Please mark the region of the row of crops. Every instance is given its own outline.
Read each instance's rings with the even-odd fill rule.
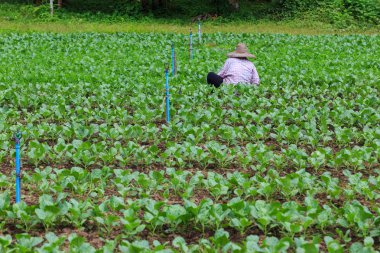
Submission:
[[[380,36],[304,36],[248,34],[204,34],[202,44],[194,44],[194,58],[189,60],[187,36],[172,34],[33,34],[2,34],[0,40],[0,252],[344,252],[378,252],[380,246]],[[217,71],[222,65],[227,53],[240,41],[245,42],[258,59],[254,62],[262,80],[261,86],[226,86],[216,90],[204,84],[207,71]],[[178,71],[176,77],[170,77],[171,107],[171,124],[165,122],[164,100],[165,84],[164,65],[170,61],[171,42],[176,44]],[[12,136],[19,128],[23,134],[21,145],[22,167],[22,202],[15,204],[14,142]]]

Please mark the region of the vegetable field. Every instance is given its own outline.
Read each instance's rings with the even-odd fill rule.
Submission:
[[[323,252],[380,252],[380,36],[306,36],[243,34],[203,34],[201,45],[194,36],[194,58],[189,60],[188,36],[184,35],[151,33],[147,34],[122,33],[110,34],[83,33],[62,35],[56,34],[0,34],[0,252]],[[238,42],[245,42],[258,59],[254,61],[261,78],[261,86],[223,86],[216,90],[205,84],[207,71],[217,71]],[[178,68],[176,77],[170,76],[171,123],[165,121],[165,82],[164,65],[170,62],[171,43],[175,42]],[[19,128],[22,132],[21,147],[22,173],[21,203],[15,204],[15,145],[12,136]]]

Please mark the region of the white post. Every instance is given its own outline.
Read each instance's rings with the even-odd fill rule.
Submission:
[[[52,17],[54,13],[54,0],[50,0],[50,13]]]
[[[201,43],[202,38],[201,27],[201,23],[199,18],[198,20],[198,33],[199,43]]]

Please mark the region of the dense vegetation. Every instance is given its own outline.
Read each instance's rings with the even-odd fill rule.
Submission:
[[[139,1],[133,0],[128,1],[124,0],[63,0],[54,2],[62,7],[60,11],[62,17],[69,13],[90,13],[105,16],[109,15],[131,19],[140,19],[144,17],[169,18],[176,18],[189,20],[199,15],[203,16],[207,14],[211,15],[221,21],[236,20],[252,21],[259,20],[270,20],[275,21],[287,19],[313,20],[335,25],[337,27],[347,27],[353,25],[376,25],[380,24],[380,0],[322,0],[318,1],[312,0],[215,0],[144,0]],[[23,7],[24,14],[46,17],[42,13],[48,13],[48,0],[35,1],[33,6],[32,1],[10,0],[5,1],[9,3],[29,3]]]
[[[50,252],[65,249],[75,252],[110,252],[114,249],[123,252],[293,252],[378,252],[380,244],[380,113],[380,36],[292,36],[284,35],[216,34],[204,35],[202,44],[195,44],[194,60],[189,60],[187,39],[184,35],[166,34],[93,34],[9,34],[0,36],[0,246],[0,252]],[[262,79],[261,86],[227,86],[214,90],[205,84],[205,73],[221,67],[226,55],[240,41],[244,41],[257,56],[255,63]],[[173,41],[177,45],[178,75],[171,78],[172,122],[167,125],[164,120],[164,66],[170,59],[170,46]],[[14,146],[11,135],[18,129],[22,129],[22,202],[14,205]]]

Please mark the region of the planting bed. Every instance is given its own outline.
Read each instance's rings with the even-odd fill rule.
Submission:
[[[202,44],[194,43],[194,58],[189,60],[188,39],[185,35],[167,34],[35,34],[2,34],[0,40],[0,252],[114,252],[378,252],[380,245],[380,36],[311,36],[228,34],[204,34]],[[215,90],[204,83],[207,71],[217,71],[238,42],[245,42],[258,59],[254,61],[262,80],[260,86],[224,86]],[[170,76],[171,108],[171,123],[165,123],[164,98],[165,79],[164,66],[170,61],[171,42],[176,44],[178,71],[175,77]],[[22,171],[22,202],[15,204],[14,142],[11,135],[18,129],[24,134],[21,143]]]

